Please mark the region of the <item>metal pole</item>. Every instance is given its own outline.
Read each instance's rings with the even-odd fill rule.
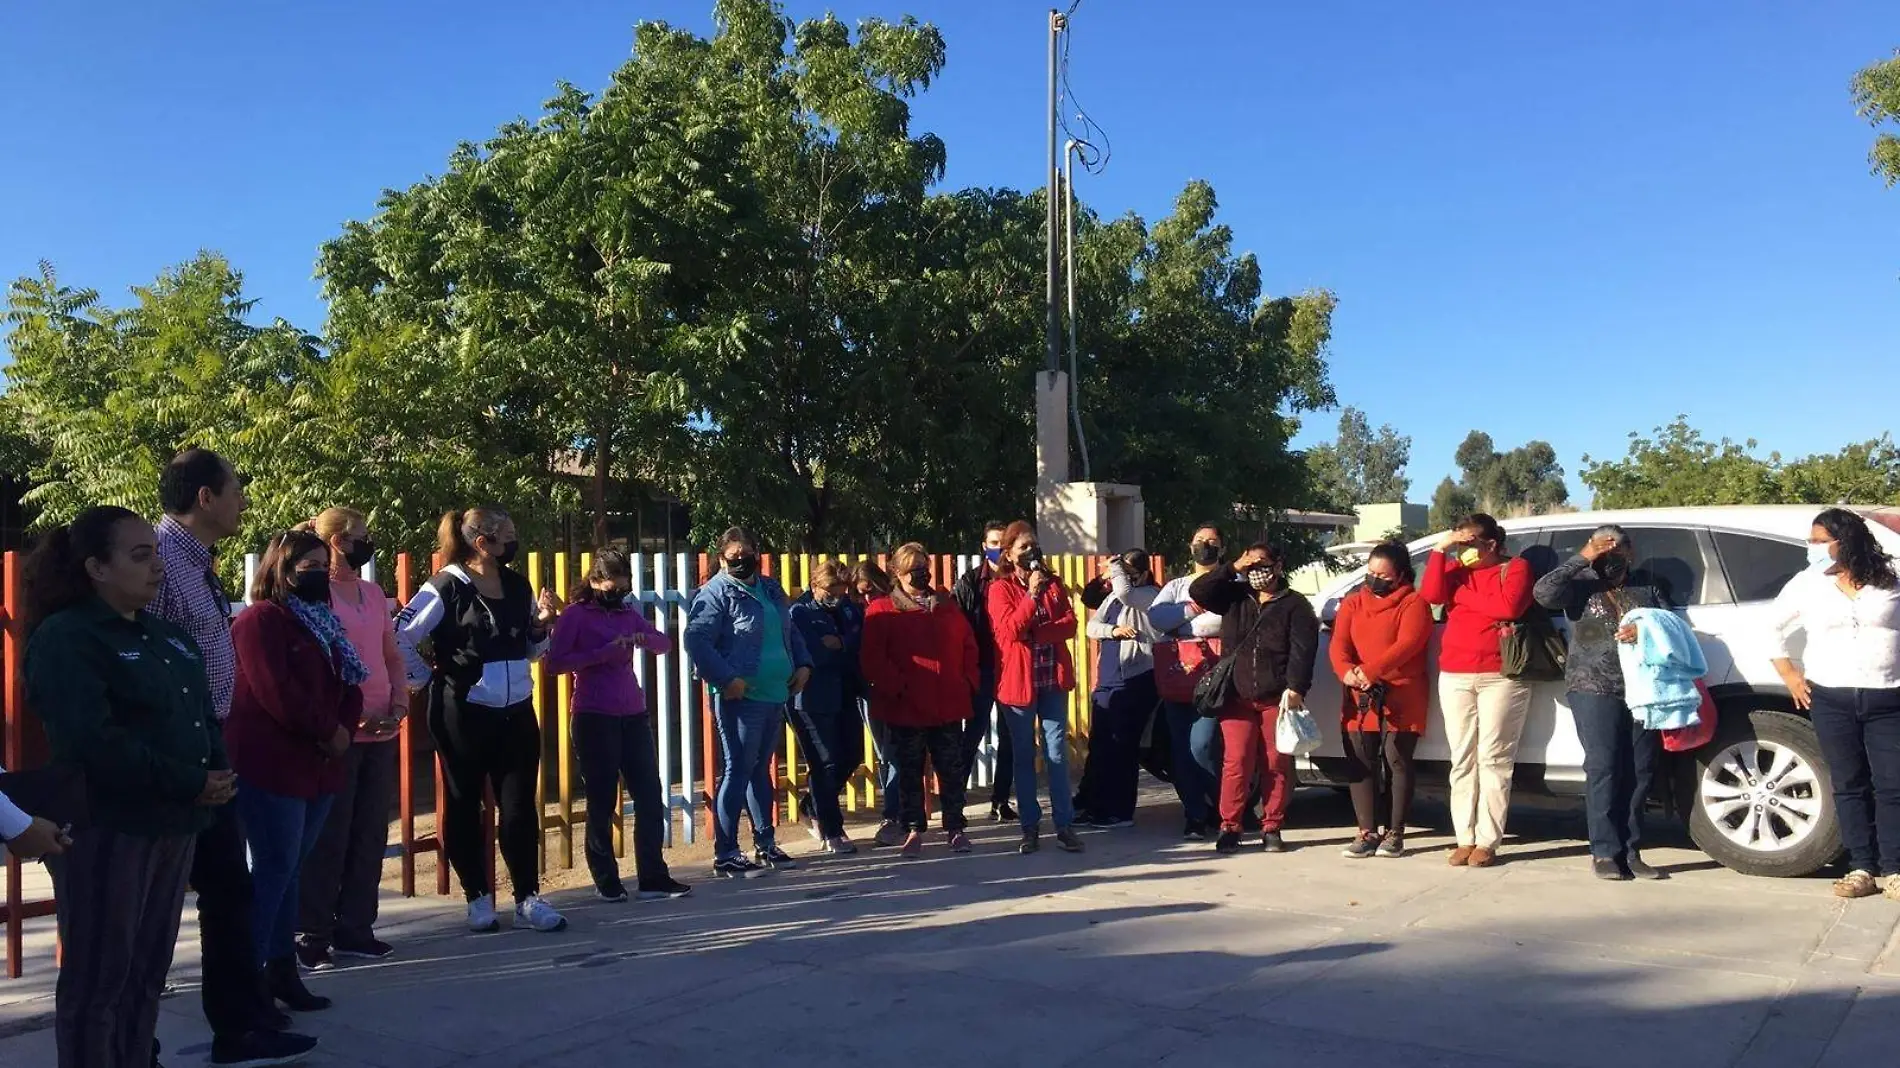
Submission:
[[[1059,41],[1067,21],[1060,12],[1052,8],[1050,14],[1048,85],[1049,116],[1047,234],[1047,284],[1046,371],[1054,372],[1060,371],[1060,314],[1058,304],[1058,236],[1060,221],[1058,204],[1059,156],[1059,85],[1058,81]]]
[[[1081,461],[1083,483],[1092,481],[1091,466],[1079,412],[1079,349],[1077,338],[1075,263],[1075,196],[1073,186],[1073,171],[1076,153],[1082,143],[1072,139],[1065,144],[1063,192],[1065,243],[1065,263],[1064,270],[1070,370],[1070,411]]]

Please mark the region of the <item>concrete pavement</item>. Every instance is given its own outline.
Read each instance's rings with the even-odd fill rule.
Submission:
[[[1592,880],[1569,820],[1513,815],[1525,835],[1495,870],[1449,869],[1444,835],[1415,833],[1411,857],[1348,861],[1345,806],[1323,792],[1295,804],[1291,854],[1216,858],[1210,846],[1179,842],[1176,808],[1157,794],[1135,830],[1089,834],[1087,855],[1016,855],[1014,828],[976,827],[977,853],[953,857],[934,836],[925,860],[905,863],[884,849],[747,882],[710,882],[698,867],[675,871],[697,887],[684,902],[608,905],[579,892],[556,895],[572,923],[563,935],[462,933],[457,902],[388,899],[381,935],[399,946],[398,957],[311,978],[339,1006],[299,1022],[325,1042],[313,1065],[488,1068],[534,1064],[699,1066],[742,1057],[780,1065],[1146,1066],[1151,1065],[1503,1066],[1616,1064],[1620,1068],[1834,1068],[1893,1062],[1900,1047],[1900,902],[1834,900],[1826,880],[1772,881],[1737,877],[1686,848],[1652,850],[1651,859],[1674,870],[1671,882],[1607,884]],[[194,989],[166,1001],[160,1031],[171,1066],[202,1063],[208,1047]],[[48,1008],[49,970],[37,957],[33,974],[0,991],[0,1035],[21,1031]],[[0,1067],[53,1065],[52,1033],[40,1028],[0,1040]],[[173,978],[194,982],[197,956],[189,921]]]

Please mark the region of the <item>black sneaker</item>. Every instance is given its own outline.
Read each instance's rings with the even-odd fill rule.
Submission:
[[[1039,832],[1034,830],[1024,831],[1019,846],[1019,853],[1026,855],[1038,852],[1040,847],[1040,839]]]
[[[1065,827],[1056,832],[1056,840],[1059,847],[1066,852],[1075,853],[1083,852],[1085,848],[1084,844],[1072,827]]]
[[[1188,820],[1185,825],[1183,833],[1183,840],[1201,842],[1206,840],[1208,831],[1207,827],[1199,821]]]
[[[1087,823],[1092,829],[1105,830],[1124,829],[1133,827],[1135,824],[1133,818],[1096,815]]]
[[[380,960],[388,958],[394,954],[394,946],[372,937],[359,942],[353,939],[338,939],[331,949],[337,957]]]
[[[1667,880],[1669,877],[1667,873],[1647,863],[1638,854],[1630,854],[1625,861],[1625,870],[1635,879],[1653,881]]]
[[[209,1064],[223,1066],[242,1066],[246,1068],[292,1064],[300,1060],[316,1048],[318,1039],[298,1034],[269,1031],[255,1031],[239,1035],[214,1037]]]
[[[1377,855],[1381,858],[1399,858],[1405,855],[1404,838],[1402,832],[1392,831],[1386,834],[1378,849]]]
[[[308,971],[315,972],[332,970],[336,965],[331,946],[324,940],[298,935],[295,946],[295,953],[300,967]]]
[[[1223,831],[1219,835],[1215,845],[1216,854],[1227,855],[1239,854],[1241,848],[1241,833],[1234,831]]]
[[[789,870],[797,868],[796,860],[774,844],[770,848],[756,850],[754,856],[755,861],[759,864],[766,865],[779,870]]]
[[[1355,859],[1366,859],[1375,855],[1382,843],[1382,837],[1375,831],[1362,831],[1354,841],[1343,850],[1343,855],[1348,858]]]
[[[1019,818],[1018,814],[1008,802],[1003,802],[992,806],[991,821],[998,824],[1017,821]]]
[[[1267,831],[1262,834],[1261,848],[1266,853],[1283,853],[1288,851],[1287,845],[1280,831]]]
[[[1593,875],[1600,880],[1609,881],[1627,881],[1631,878],[1630,874],[1626,873],[1615,858],[1593,857],[1591,863]]]
[[[755,879],[771,874],[773,869],[764,865],[756,864],[742,856],[735,856],[722,860],[716,861],[712,869],[714,877],[732,879]]]
[[[683,898],[691,894],[693,888],[668,877],[651,882],[644,882],[639,885],[638,896],[641,901],[648,901]]]
[[[597,884],[595,888],[596,895],[600,900],[611,903],[619,903],[628,901],[629,896],[623,884],[616,882],[609,884],[601,885]]]

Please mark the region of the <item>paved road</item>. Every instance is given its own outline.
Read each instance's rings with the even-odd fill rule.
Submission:
[[[1015,855],[1013,831],[982,826],[975,855],[902,862],[882,851],[746,883],[706,883],[686,902],[610,905],[564,894],[573,927],[562,936],[462,934],[457,910],[437,899],[391,900],[384,934],[401,947],[400,958],[314,978],[339,1008],[306,1021],[328,1051],[310,1064],[426,1068],[559,1064],[702,1066],[730,1059],[779,1065],[1208,1066],[1434,1066],[1605,1065],[1629,1068],[1790,1068],[1892,1064],[1900,1047],[1900,902],[1833,900],[1825,880],[1770,881],[1741,878],[1682,848],[1654,852],[1676,875],[1666,884],[1603,884],[1590,879],[1570,821],[1518,817],[1530,840],[1513,844],[1506,866],[1483,871],[1447,868],[1443,836],[1417,836],[1408,859],[1349,861],[1339,856],[1347,831],[1294,830],[1295,853],[1224,858],[1176,840],[1172,805],[1145,808],[1137,830],[1090,835],[1088,855]],[[167,1002],[160,1029],[170,1065],[202,1063],[206,1039],[191,991]],[[0,1041],[0,1066],[52,1065],[51,1032],[37,1030]],[[1343,807],[1324,794],[1296,806],[1296,822],[1332,827]],[[17,1031],[34,1011],[31,976],[0,1007]],[[182,944],[175,978],[195,977],[195,947]]]

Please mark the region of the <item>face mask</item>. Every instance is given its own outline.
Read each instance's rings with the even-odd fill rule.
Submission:
[[[331,587],[328,572],[313,570],[301,570],[294,574],[292,594],[300,600],[315,604],[329,603],[331,596]]]
[[[1474,547],[1469,547],[1458,553],[1457,560],[1465,568],[1474,568],[1483,561],[1484,553]]]
[[[1219,563],[1222,553],[1221,545],[1207,542],[1203,542],[1192,547],[1193,562],[1202,566],[1213,566]]]
[[[1619,555],[1611,555],[1600,558],[1596,563],[1595,569],[1604,581],[1613,584],[1620,584],[1627,579],[1630,569],[1629,560]]]
[[[598,603],[603,607],[610,610],[620,609],[625,603],[630,591],[611,589],[604,591],[597,591],[596,595]]]
[[[363,539],[355,542],[349,552],[345,554],[344,559],[351,568],[360,570],[374,559],[375,547],[373,542],[367,539]]]
[[[1002,558],[1002,550],[999,548],[986,548],[983,553],[985,561],[992,566],[999,564]]]
[[[930,588],[930,572],[928,568],[919,567],[909,570],[906,574],[911,589],[924,592],[928,592]]]
[[[1256,591],[1268,591],[1274,589],[1277,585],[1280,577],[1278,571],[1271,567],[1257,567],[1247,572],[1247,580],[1250,587]]]
[[[1808,562],[1810,567],[1831,567],[1835,563],[1829,543],[1810,543],[1807,547]]]
[[[496,563],[505,567],[512,563],[517,557],[519,550],[519,540],[510,540],[502,546],[501,552],[494,557]]]
[[[751,553],[743,553],[736,557],[726,558],[725,563],[726,571],[731,577],[743,581],[748,581],[757,573],[758,563],[758,555]]]
[[[1025,553],[1019,558],[1018,565],[1023,571],[1035,571],[1042,570],[1044,561],[1043,555],[1039,549],[1032,549]]]
[[[1367,579],[1366,588],[1374,595],[1380,597],[1386,596],[1395,588],[1396,584],[1393,580],[1378,576],[1372,576]]]

